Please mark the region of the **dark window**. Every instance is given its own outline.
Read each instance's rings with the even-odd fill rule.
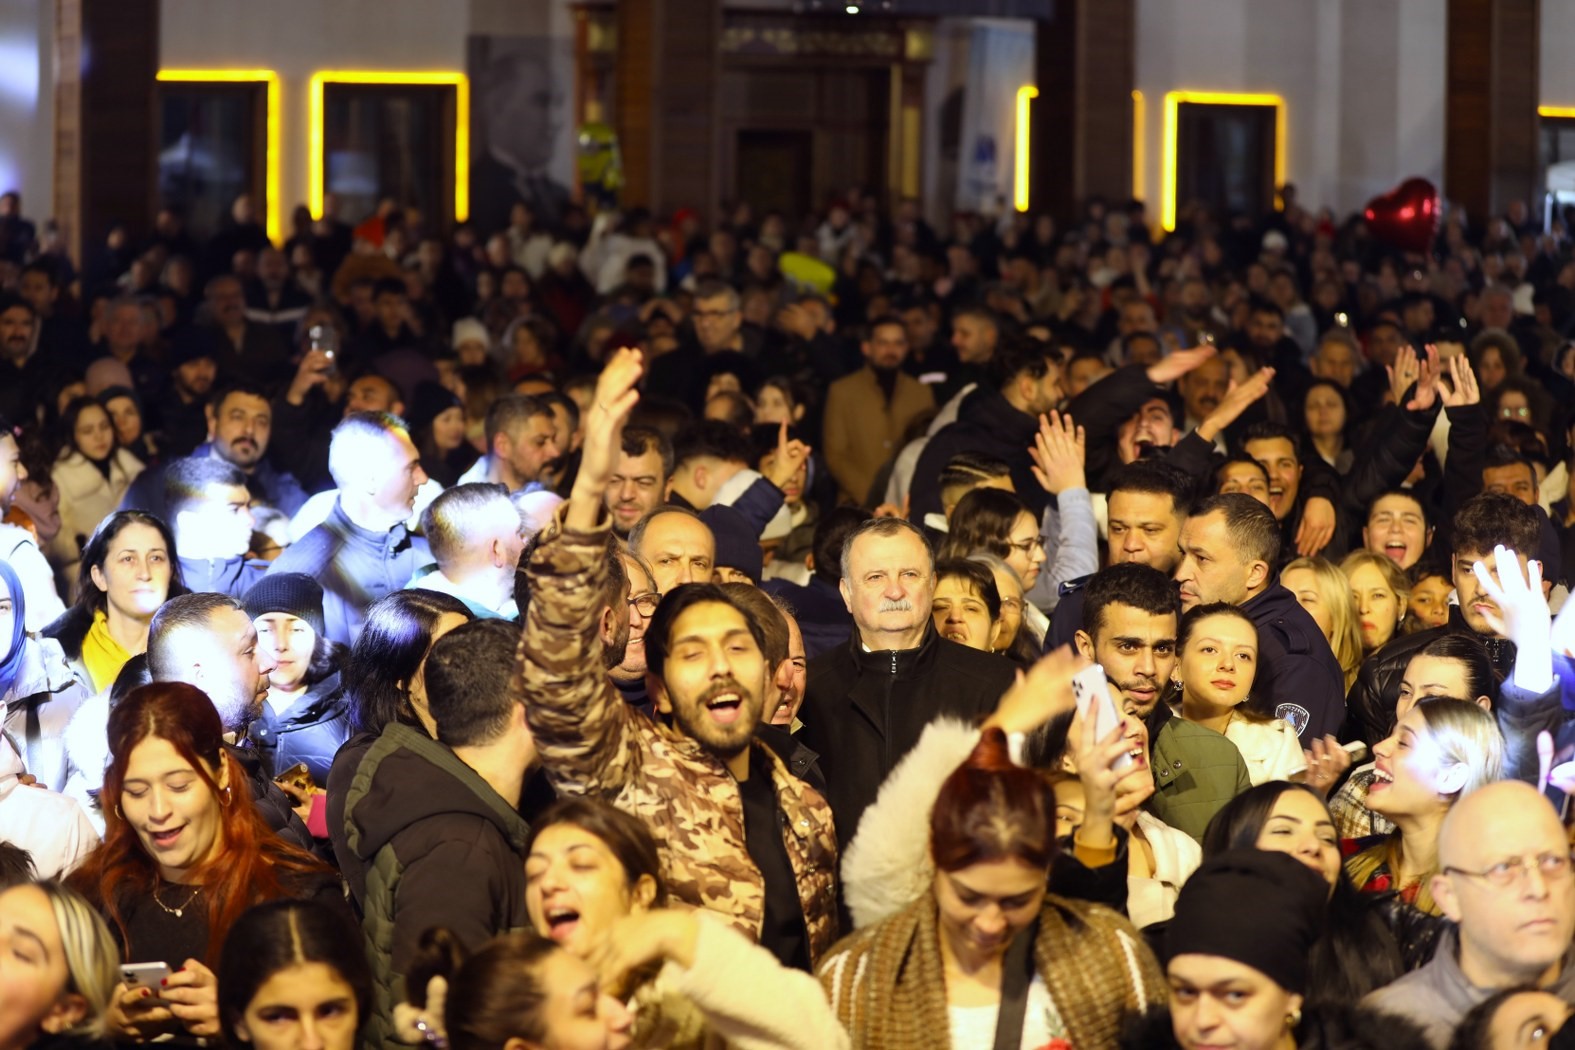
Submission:
[[[1236,211],[1257,217],[1273,208],[1275,201],[1276,109],[1269,105],[1182,103],[1177,108],[1177,206],[1196,199],[1206,204],[1217,217]]]
[[[182,210],[190,234],[205,239],[219,230],[237,195],[251,193],[256,216],[267,214],[266,187],[267,84],[173,81],[159,83],[159,119],[158,188],[160,202]]]
[[[370,85],[331,83],[324,84],[324,191],[339,196],[345,218],[356,221],[374,212],[380,199],[391,198],[403,207],[419,209],[430,228],[446,226],[454,217],[454,158],[455,88],[448,85]]]

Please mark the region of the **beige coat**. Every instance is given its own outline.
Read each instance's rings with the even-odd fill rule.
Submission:
[[[50,543],[47,552],[52,563],[63,570],[69,578],[74,576],[82,552],[78,537],[89,538],[101,521],[117,509],[131,483],[144,469],[142,462],[127,449],[117,448],[110,458],[110,475],[107,479],[81,452],[71,451],[56,462],[51,469],[52,478],[59,491],[62,528]]]
[[[907,374],[900,372],[889,404],[872,369],[868,366],[831,384],[827,395],[823,428],[823,456],[840,489],[840,498],[864,505],[873,482],[881,467],[901,449],[905,431],[918,415],[935,407],[931,390]]]

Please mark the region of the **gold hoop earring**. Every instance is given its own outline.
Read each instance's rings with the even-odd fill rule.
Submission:
[[[221,789],[220,796],[221,806],[229,807],[233,799],[231,788],[227,785]]]
[[[1295,1029],[1300,1023],[1302,1019],[1302,1012],[1299,1007],[1294,1009],[1287,1016],[1286,1020],[1288,1029]]]
[[[123,820],[125,819],[120,807],[117,803],[114,807],[114,812],[117,818]]]

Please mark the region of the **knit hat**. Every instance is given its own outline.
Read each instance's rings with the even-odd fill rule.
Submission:
[[[715,536],[716,565],[743,572],[757,585],[763,573],[763,552],[748,523],[741,513],[732,507],[718,503],[707,508],[699,515]]]
[[[479,343],[484,347],[490,347],[491,341],[486,327],[481,321],[474,318],[462,318],[454,323],[452,330],[451,345],[455,350],[466,343],[473,342]]]
[[[1309,952],[1324,925],[1330,888],[1323,878],[1288,853],[1238,848],[1210,857],[1183,885],[1163,945],[1163,961],[1167,964],[1178,955],[1195,954],[1223,957],[1243,964],[1264,974],[1288,992],[1300,994],[1306,991]]]
[[[410,431],[413,435],[418,434],[431,425],[437,417],[450,408],[464,408],[460,399],[446,388],[439,384],[426,381],[417,386],[405,417]]]
[[[323,588],[312,576],[301,573],[279,573],[265,576],[246,593],[243,603],[247,615],[253,619],[272,613],[285,613],[306,622],[320,635],[324,633]]]

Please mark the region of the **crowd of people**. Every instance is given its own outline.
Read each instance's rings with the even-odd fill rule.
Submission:
[[[1566,791],[1575,791],[1575,411],[1575,240],[1514,204],[1500,217],[1448,212],[1428,253],[1388,248],[1355,219],[1307,210],[1287,185],[1267,216],[1183,208],[1174,233],[1152,230],[1141,202],[1089,201],[1078,216],[956,214],[945,229],[856,189],[805,219],[737,205],[720,216],[514,211],[505,230],[445,229],[391,200],[350,225],[331,196],[276,246],[240,197],[223,229],[198,239],[167,206],[144,240],[120,227],[82,261],[37,238],[14,193],[0,199],[0,937],[0,1049],[114,1043],[322,1050],[428,1044],[453,1050],[1210,1047],[1434,1050],[1575,1045],[1575,893]]]

